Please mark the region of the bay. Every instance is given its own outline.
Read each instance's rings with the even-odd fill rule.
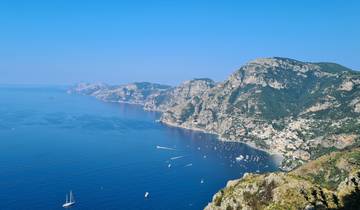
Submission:
[[[202,209],[212,198],[213,194],[225,186],[228,180],[241,177],[245,172],[260,173],[278,170],[273,158],[266,153],[240,143],[219,141],[215,135],[166,126],[155,121],[160,117],[160,113],[143,111],[142,106],[103,102],[88,96],[66,94],[66,87],[42,86],[2,86],[0,88],[0,195],[1,209],[60,209],[65,200],[65,195],[69,190],[73,190],[77,204],[71,209],[99,209],[103,210],[128,209]],[[235,161],[239,155],[247,156],[248,160]],[[148,198],[144,198],[145,192],[149,192]]]

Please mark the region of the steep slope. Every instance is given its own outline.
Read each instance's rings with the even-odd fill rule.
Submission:
[[[360,177],[360,148],[351,150],[347,150],[340,152],[334,152],[318,159],[305,164],[292,172],[286,173],[283,172],[258,175],[254,174],[245,174],[243,178],[238,180],[229,181],[226,187],[214,195],[213,200],[205,209],[210,210],[228,210],[243,209],[252,210],[271,209],[278,210],[317,209],[360,209],[360,191],[359,187]]]
[[[186,105],[189,100],[193,100],[203,95],[206,91],[215,86],[215,82],[209,79],[205,78],[200,79],[195,79],[183,82],[179,86],[169,89],[166,91],[146,102],[144,108],[147,110],[165,111],[171,107],[181,109],[183,108],[177,106]]]
[[[109,86],[101,84],[83,84],[74,88],[73,92],[91,95],[106,101],[142,104],[145,109],[159,111],[163,113],[160,121],[169,125],[198,130],[216,134],[223,140],[244,142],[272,153],[281,154],[284,158],[280,168],[290,170],[302,164],[323,154],[349,146],[359,144],[360,140],[360,73],[334,63],[314,63],[302,62],[292,59],[276,57],[257,59],[248,63],[235,72],[225,82],[217,83],[209,79],[198,79],[187,81],[176,87],[147,83],[135,83],[117,86]]]
[[[267,58],[265,59],[258,59],[248,63],[233,74],[225,81],[208,90],[203,94],[187,101],[179,105],[168,108],[162,116],[161,121],[167,124],[219,134],[222,139],[236,141],[242,141],[268,151],[281,154],[285,157],[282,166],[283,170],[289,170],[304,162],[331,150],[343,148],[349,145],[355,144],[359,141],[360,127],[360,74],[339,65],[330,63],[307,63],[285,58]]]

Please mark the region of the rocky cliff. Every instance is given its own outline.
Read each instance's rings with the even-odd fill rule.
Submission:
[[[289,170],[328,151],[343,148],[349,145],[355,144],[359,141],[360,127],[360,74],[336,64],[326,63],[307,63],[285,58],[268,58],[254,60],[243,66],[226,80],[207,90],[202,94],[176,106],[168,108],[162,116],[161,122],[192,129],[196,128],[204,131],[218,134],[222,139],[245,142],[274,153],[282,154],[284,158],[282,169]]]
[[[280,154],[284,157],[281,168],[285,170],[290,170],[302,164],[323,154],[349,146],[359,144],[360,138],[360,74],[340,65],[331,63],[314,63],[302,62],[286,58],[275,58],[257,59],[248,63],[235,72],[225,81],[216,83],[209,79],[198,79],[187,81],[176,87],[172,87],[147,83],[137,83],[119,86],[93,85],[81,85],[73,89],[73,92],[88,94],[107,101],[135,103],[143,105],[145,109],[163,112],[161,122],[171,125],[191,129],[195,129],[216,134],[223,140],[244,142],[270,152]]]
[[[187,104],[187,101],[192,100],[200,96],[209,89],[215,86],[215,82],[206,78],[199,79],[195,79],[186,81],[175,87],[145,82],[133,83],[115,86],[112,86],[101,83],[81,83],[69,89],[67,93],[73,93],[93,96],[101,100],[108,102],[129,103],[143,105],[145,110],[163,112],[171,108],[174,109],[182,109],[181,105]]]
[[[354,210],[360,208],[360,191],[359,187],[360,177],[360,147],[356,149],[334,152],[307,163],[291,172],[286,173],[282,172],[264,174],[260,175],[254,174],[245,174],[244,177],[238,180],[229,181],[226,187],[214,195],[212,202],[207,205],[206,210],[234,210],[238,209],[247,210],[260,210],[264,209],[285,210],[293,210],[304,209],[308,210],[315,209],[344,209]]]
[[[171,108],[175,110],[183,110],[187,103],[187,102],[195,99],[200,97],[207,91],[211,88],[215,86],[215,82],[210,79],[204,78],[200,79],[197,79],[186,81],[182,83],[177,87],[171,88],[159,95],[146,102],[144,108],[148,110],[154,110],[164,112]]]

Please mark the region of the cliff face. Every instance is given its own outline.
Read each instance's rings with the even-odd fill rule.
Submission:
[[[360,101],[360,75],[336,64],[324,63],[306,63],[294,60],[282,58],[270,58],[268,59],[258,59],[247,64],[234,73],[225,81],[207,90],[202,94],[189,100],[177,106],[169,107],[164,113],[161,119],[162,122],[191,129],[198,129],[217,134],[222,138],[228,140],[245,142],[274,153],[278,153],[284,155],[283,169],[289,170],[327,151],[343,148],[359,141],[360,127],[360,114],[358,108]]]
[[[146,102],[144,108],[148,110],[155,110],[163,112],[171,108],[179,110],[183,110],[183,106],[187,104],[189,100],[190,101],[202,96],[204,93],[215,85],[215,82],[209,79],[196,79],[192,80],[186,81],[176,87],[169,89],[168,90]]]
[[[360,177],[360,149],[358,148],[349,151],[335,152],[324,156],[318,159],[305,164],[293,171],[288,173],[271,173],[259,175],[253,174],[245,174],[243,178],[238,180],[229,181],[226,187],[214,195],[212,202],[207,205],[206,210],[227,210],[234,209],[251,210],[272,209],[276,210],[319,209],[360,209],[360,191],[359,187]]]
[[[120,102],[137,103],[143,105],[145,109],[163,112],[161,122],[171,125],[218,134],[224,140],[244,142],[265,150],[283,155],[284,159],[281,167],[285,170],[290,170],[301,164],[328,152],[360,143],[360,74],[337,64],[329,63],[307,63],[285,58],[266,58],[252,61],[242,67],[223,82],[216,83],[209,79],[197,79],[185,82],[177,87],[172,87],[146,83],[137,83],[113,87],[101,85],[90,85],[87,89],[83,84],[72,90],[76,92],[92,95],[103,100]]]

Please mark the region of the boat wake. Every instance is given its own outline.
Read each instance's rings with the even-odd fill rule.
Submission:
[[[176,149],[168,147],[158,146],[156,146],[157,149],[170,150],[171,150],[175,151]]]
[[[183,156],[178,156],[170,158],[172,160],[174,160],[179,159],[185,157]]]
[[[189,167],[193,165],[194,164],[190,163],[184,166],[185,167]]]

